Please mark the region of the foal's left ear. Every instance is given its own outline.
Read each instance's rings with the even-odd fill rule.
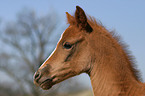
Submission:
[[[87,21],[87,18],[84,11],[83,10],[83,9],[78,6],[76,6],[75,18],[77,23],[77,26],[81,28],[81,30],[87,30],[85,31],[90,33],[94,30],[92,28]]]

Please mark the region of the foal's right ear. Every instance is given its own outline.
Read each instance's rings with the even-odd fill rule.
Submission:
[[[76,24],[75,23],[75,18],[72,16],[67,12],[66,11],[67,21],[68,23],[72,25]]]

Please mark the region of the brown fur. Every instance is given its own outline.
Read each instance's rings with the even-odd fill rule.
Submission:
[[[66,13],[68,22],[70,25],[65,31],[62,35],[62,36],[55,50],[51,56],[46,60],[35,74],[34,77],[34,83],[40,86],[44,89],[48,89],[52,87],[53,85],[71,77],[78,75],[85,72],[86,73],[90,76],[94,94],[94,96],[145,96],[145,86],[141,81],[138,71],[137,72],[136,67],[132,57],[125,46],[116,34],[112,33],[107,30],[93,18],[88,19],[83,10],[78,5],[76,8],[75,16],[72,16],[68,13]]]

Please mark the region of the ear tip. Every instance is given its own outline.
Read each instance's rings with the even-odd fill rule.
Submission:
[[[70,13],[66,12],[64,13],[68,14]]]
[[[78,4],[76,7],[77,8],[79,8]]]
[[[83,9],[79,6],[76,6],[76,9]]]

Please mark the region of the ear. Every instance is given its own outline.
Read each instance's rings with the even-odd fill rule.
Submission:
[[[75,18],[77,23],[77,26],[81,28],[81,30],[85,30],[90,33],[94,30],[92,28],[87,21],[87,18],[84,11],[83,10],[83,9],[78,6],[76,6]]]
[[[72,16],[67,12],[66,11],[67,21],[68,23],[74,25],[75,23],[75,18]]]

